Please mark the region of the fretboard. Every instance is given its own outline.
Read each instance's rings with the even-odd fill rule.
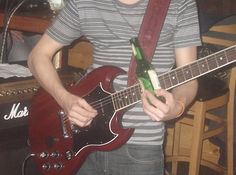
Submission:
[[[171,89],[192,80],[197,78],[214,71],[227,65],[229,65],[235,62],[236,60],[236,46],[232,46],[203,58],[197,60],[189,64],[175,69],[166,73],[162,74],[158,76],[158,80],[162,89],[170,90]],[[117,93],[112,94],[112,99],[114,106],[116,110],[120,110],[126,108],[135,104],[141,100],[141,97],[142,89],[139,83],[134,85],[124,90],[116,92]]]

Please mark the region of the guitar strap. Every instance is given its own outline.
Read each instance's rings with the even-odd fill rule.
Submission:
[[[164,20],[167,13],[170,2],[170,0],[149,0],[143,19],[142,24],[141,24],[138,36],[140,47],[142,48],[143,52],[147,59],[151,62],[151,60],[154,54],[157,44],[158,39],[160,35],[161,30],[164,23]],[[136,68],[136,62],[133,55],[132,55],[129,67],[128,74],[128,86],[132,85],[137,81],[136,72],[135,74]]]

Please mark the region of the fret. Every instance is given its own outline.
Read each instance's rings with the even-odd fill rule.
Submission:
[[[202,74],[206,72],[208,72],[209,68],[208,67],[208,63],[207,65],[206,59],[200,59],[198,62],[200,73]]]
[[[167,73],[163,75],[163,80],[165,84],[166,89],[167,88],[171,87],[171,81],[168,73]]]
[[[122,92],[124,91],[120,92],[119,93],[118,99],[119,103],[121,109],[122,108],[125,106],[126,106],[125,101],[125,96],[123,95],[126,95]]]
[[[129,89],[128,90],[127,95],[129,102],[128,106],[129,105],[132,104],[137,101],[139,100],[136,98],[136,93],[134,88],[133,87]]]
[[[141,94],[142,92],[140,84],[139,86],[136,86],[135,89],[132,94],[134,100],[133,103],[134,103],[140,100],[141,98]]]
[[[218,67],[218,65],[216,59],[215,60],[214,56],[211,56],[207,58],[208,62],[209,69],[212,70]]]
[[[125,99],[125,95],[122,91],[120,94],[122,96],[119,96],[120,107],[123,108],[125,105],[126,107]]]
[[[163,76],[159,76],[158,78],[159,82],[161,88],[166,89],[166,86],[164,81],[163,80]]]
[[[116,93],[114,94],[113,95],[113,101],[114,107],[116,110],[121,109],[127,106],[129,106],[137,102],[141,99],[141,89],[140,85],[137,85],[132,87]]]
[[[201,74],[200,73],[198,62],[195,62],[190,65],[191,67],[192,76],[195,77],[196,77]]]
[[[128,105],[133,103],[134,100],[133,97],[131,89],[132,88],[128,89],[127,90],[127,95],[126,93],[127,97],[127,103]]]
[[[167,87],[164,80],[164,75],[159,76],[158,78],[161,88],[166,89],[167,89]]]
[[[111,96],[114,108],[115,109],[117,109],[117,105],[115,99],[115,94],[111,95]]]
[[[123,98],[123,102],[124,106],[128,106],[130,103],[129,104],[128,94],[126,92],[128,91],[124,91],[123,96],[122,100]]]
[[[117,109],[123,108],[122,107],[122,103],[120,99],[120,93],[117,93],[116,96]]]
[[[178,69],[175,71],[176,73],[177,78],[179,83],[180,83],[185,81],[184,72],[183,74],[183,69],[181,68],[179,69]]]
[[[127,104],[127,106],[134,103],[133,92],[131,90],[131,88],[127,90],[126,93],[126,97],[127,99],[126,98]]]
[[[225,54],[224,55],[220,53],[221,54],[217,54],[216,57],[216,59],[218,66],[219,67],[227,63],[227,58]],[[225,52],[224,51],[224,53],[225,53]]]
[[[121,93],[116,93],[115,96],[115,100],[114,100],[116,104],[116,109],[120,109],[122,104],[121,104],[120,100],[120,96],[118,95]]]
[[[232,48],[227,50],[224,52],[228,52],[228,54],[226,54],[226,55],[228,62],[234,61],[236,57],[236,47],[234,47]]]
[[[179,84],[178,83],[178,81],[175,71],[171,71],[169,74],[169,75],[171,82],[172,86]]]
[[[124,106],[128,106],[127,96],[125,92],[127,91],[125,91],[121,93],[122,97],[120,98],[122,102],[122,109]]]
[[[189,65],[183,67],[183,71],[185,79],[186,80],[188,80],[192,78],[193,77],[192,74],[191,69]]]

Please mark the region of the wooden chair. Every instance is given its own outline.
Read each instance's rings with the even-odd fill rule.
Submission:
[[[219,96],[211,98],[200,98],[194,102],[194,103],[184,116],[179,120],[175,123],[174,128],[173,138],[172,153],[166,156],[166,161],[172,163],[172,175],[177,175],[177,167],[179,161],[189,162],[189,175],[198,175],[200,166],[201,165],[208,167],[212,169],[221,174],[233,175],[233,138],[234,104],[236,76],[236,66],[231,71],[229,79],[229,91],[224,91],[228,89],[222,90],[223,94]],[[218,160],[216,155],[216,160],[213,160],[203,153],[208,152],[203,150],[204,141],[212,137],[220,134],[226,130],[227,132],[227,168],[219,165]],[[188,153],[181,155],[181,141],[183,141],[182,137],[186,137],[186,133],[186,129],[184,130],[183,126],[191,126],[193,131],[187,131],[192,134],[191,140],[184,140],[192,143],[191,144],[190,149]],[[226,118],[217,115],[210,112],[211,110],[215,109],[227,105],[227,111]],[[211,130],[207,124],[209,121],[217,124],[217,127]],[[216,152],[220,151],[215,148],[212,150],[208,150],[208,151]]]
[[[228,87],[225,88],[219,81],[208,82],[203,84],[200,83],[200,90],[196,100],[186,113],[178,120],[174,124],[174,128],[171,128],[172,133],[172,137],[171,148],[166,156],[166,162],[171,162],[172,168],[172,175],[177,175],[178,162],[182,161],[185,162],[189,162],[189,171],[188,175],[198,175],[199,173],[200,165],[206,166],[213,170],[221,174],[234,175],[233,152],[233,141],[234,115],[234,106],[236,79],[236,67],[233,67],[230,71],[228,75],[227,82]],[[209,139],[220,134],[226,130],[226,151],[227,159],[226,163],[226,167],[221,166],[218,159],[214,160],[210,159],[205,154],[203,146],[205,141],[209,141]],[[192,134],[190,140],[186,140],[191,143],[189,150],[186,154],[181,154],[181,146],[185,143],[181,142],[181,137],[187,134],[183,130],[183,126],[190,126]],[[232,34],[232,33],[236,35],[236,25],[234,24],[230,25],[216,25],[211,28],[212,31],[224,32]],[[226,116],[224,117],[220,116],[216,113],[212,113],[212,110],[217,109],[226,106]],[[206,35],[203,38],[203,42],[212,44],[219,41],[219,40],[212,38],[212,36],[208,37]],[[220,39],[220,42],[216,45],[226,46],[230,45],[228,43],[235,44],[228,41]],[[213,128],[209,128],[208,123],[217,123],[217,126]],[[210,83],[210,87],[206,87],[205,85]],[[219,150],[215,146],[215,153]],[[204,88],[201,91],[201,87]]]

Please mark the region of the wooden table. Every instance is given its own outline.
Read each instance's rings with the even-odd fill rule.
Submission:
[[[39,12],[35,13],[22,13],[14,15],[11,20],[9,26],[10,29],[22,30],[23,31],[30,32],[43,33],[47,27],[48,27],[51,22],[53,18],[53,14],[47,11],[48,12],[41,12],[39,15]],[[3,27],[4,12],[0,12],[0,27]]]

